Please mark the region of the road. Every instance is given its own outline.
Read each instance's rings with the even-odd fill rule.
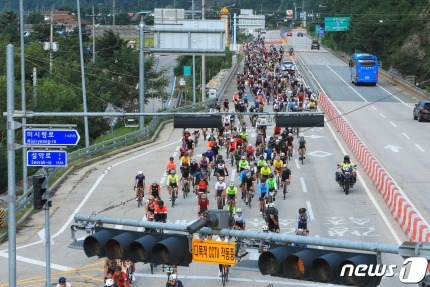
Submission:
[[[312,236],[340,239],[398,244],[408,239],[392,217],[383,200],[363,171],[359,168],[359,179],[349,195],[345,195],[333,179],[336,165],[348,151],[335,130],[328,126],[322,128],[315,128],[304,130],[308,151],[304,165],[298,163],[296,153],[290,168],[292,172],[292,182],[286,201],[278,197],[275,203],[280,212],[281,233],[295,233],[294,219],[299,207],[306,207],[311,217],[310,230]],[[182,132],[169,124],[162,131],[156,142],[147,146],[109,158],[105,157],[98,162],[76,171],[62,184],[52,199],[51,218],[51,231],[53,243],[51,257],[53,283],[59,276],[66,276],[75,286],[102,286],[102,259],[87,258],[82,250],[70,249],[70,228],[75,213],[91,214],[133,198],[134,174],[143,169],[148,183],[155,179],[164,185],[166,179],[164,175],[165,164],[170,156],[177,157]],[[18,286],[43,286],[44,280],[44,245],[38,234],[43,228],[43,212],[36,212],[17,234],[17,270]],[[326,89],[328,94],[341,98],[347,84],[335,76],[325,77],[329,70],[326,66],[342,66],[333,57],[324,52],[309,52],[300,54]],[[265,286],[269,283],[279,286],[314,286],[325,285],[260,275],[259,270],[247,271],[233,267],[228,286],[236,286],[244,283],[248,286]],[[389,151],[384,149],[376,132],[386,133],[379,125],[391,125],[375,111],[378,121],[366,122],[374,117],[368,114],[363,118],[352,112],[348,118],[355,130],[360,132],[364,126],[369,138],[366,142],[377,156],[388,163],[392,161],[383,157]],[[221,280],[217,277],[218,265],[192,263],[189,268],[179,267],[179,276],[186,286],[221,286]],[[189,223],[197,218],[197,200],[192,195],[184,199],[180,198],[174,208],[169,207],[168,221],[175,223]],[[138,263],[135,286],[164,286],[166,278],[160,267],[156,268],[153,276],[149,271],[149,266]],[[98,215],[137,219],[144,219],[143,208],[138,208],[133,200]],[[250,210],[240,199],[238,205],[242,208],[247,219],[247,230],[260,231],[264,223],[255,204]],[[342,101],[336,99],[335,104],[345,112],[364,104],[357,100]],[[402,265],[401,256],[382,254],[383,263]],[[398,278],[383,278],[380,286],[402,286]],[[7,244],[1,244],[0,249],[0,263],[7,266]],[[7,267],[0,271],[0,286],[7,286]],[[235,83],[230,83],[225,94],[230,98],[235,90]],[[405,131],[411,139],[421,134],[410,128]],[[237,175],[229,168],[230,176],[226,180],[237,183]],[[318,57],[324,56],[326,61],[334,61],[333,64],[318,64]],[[205,143],[201,141],[196,151],[200,155],[205,149]],[[387,118],[389,107],[376,106]],[[255,131],[251,128],[248,132],[251,142],[255,138]],[[394,139],[404,137],[400,131],[389,136]],[[256,260],[259,255],[252,251],[247,259]],[[135,229],[122,226],[113,226],[118,229]],[[389,84],[380,82],[388,88],[393,89]],[[305,37],[299,41],[311,41]],[[421,142],[422,148],[430,148]],[[214,203],[211,195],[210,201],[213,208]],[[293,46],[297,37],[292,37]],[[210,185],[216,183],[212,178]],[[167,191],[163,189],[164,199]],[[82,232],[78,237],[86,236]],[[274,34],[280,31],[269,31]],[[269,128],[269,136],[273,129]],[[387,105],[397,104],[388,102]]]

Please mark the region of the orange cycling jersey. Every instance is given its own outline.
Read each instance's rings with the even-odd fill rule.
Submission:
[[[176,170],[176,163],[173,161],[168,161],[167,166],[167,170]]]

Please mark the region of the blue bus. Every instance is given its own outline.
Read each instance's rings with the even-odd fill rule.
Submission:
[[[376,56],[366,53],[353,53],[351,61],[350,59],[349,63],[351,78],[351,82],[356,85],[361,83],[366,84],[376,85],[378,81],[378,60]]]

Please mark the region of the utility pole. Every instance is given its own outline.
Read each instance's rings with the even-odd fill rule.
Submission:
[[[192,66],[193,86],[193,108],[195,107],[196,103],[196,85],[195,70],[196,72],[195,65],[195,55],[193,55],[192,58],[192,62],[193,68]],[[193,21],[195,19],[194,4],[194,0],[192,0],[192,17]]]
[[[52,5],[51,11],[50,28],[50,75],[52,75],[53,57],[53,22],[54,18],[53,7]]]
[[[202,55],[202,81],[201,86],[202,98],[202,102],[205,102],[206,98],[206,74],[205,76],[206,70],[206,56],[204,55]],[[202,20],[205,20],[205,0],[202,0]]]
[[[113,26],[115,26],[115,0],[113,0],[113,7],[112,11],[113,19]]]
[[[139,28],[140,29],[140,33],[139,56],[139,111],[140,113],[144,113],[145,105],[145,93],[144,95],[145,84],[144,71],[145,73],[144,66],[145,62],[144,53],[145,38],[144,33],[144,17],[142,13],[140,14],[141,18]],[[143,115],[142,114],[139,118],[139,126],[140,130],[143,130],[145,123],[145,119]]]
[[[37,68],[35,67],[33,67],[33,108],[35,109],[37,106]]]
[[[92,60],[94,64],[95,62],[95,17],[94,6],[92,6],[92,41],[93,47]]]

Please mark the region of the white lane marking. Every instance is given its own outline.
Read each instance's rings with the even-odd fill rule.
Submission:
[[[166,178],[167,177],[162,177],[160,181],[160,184],[161,186],[164,182]]]
[[[414,145],[423,152],[424,152],[424,149],[423,149],[417,144]]]
[[[378,113],[384,118],[386,118],[386,115],[385,117],[382,113]]]
[[[318,246],[318,249],[323,249],[323,246]],[[319,235],[315,235],[316,238],[320,238],[320,236]]]
[[[180,148],[180,146],[177,146],[175,150],[178,151]]]
[[[124,226],[122,225],[116,225],[115,224],[114,229],[119,229],[119,230],[123,229]]]
[[[400,245],[402,242],[388,220],[387,216],[385,215],[380,206],[379,206],[370,190],[364,181],[364,180],[360,174],[361,173],[357,173],[357,177],[373,204],[385,223],[387,227],[398,244]],[[327,125],[335,140],[341,150],[343,154],[347,154],[347,153],[340,142],[331,126]]]
[[[55,234],[51,236],[51,240],[52,239],[62,234],[74,219],[75,214],[80,212],[79,211],[88,200],[94,191],[96,189],[103,179],[112,168],[116,166],[146,155],[158,150],[165,148],[178,143],[180,141],[176,141],[154,149],[124,160],[112,165],[105,169],[104,173],[101,175],[99,177],[81,202],[71,214],[66,222]],[[35,242],[21,246],[20,246],[15,249],[20,249],[35,245],[45,241],[40,240]],[[9,251],[7,250],[1,250],[4,251]]]
[[[368,102],[364,97],[348,84],[345,80],[340,77],[341,76],[337,74],[330,66],[326,65],[326,67],[330,69],[338,78],[342,81],[355,93],[366,102]]]
[[[371,107],[376,111],[377,109],[372,105]]]
[[[300,177],[300,181],[302,186],[302,189],[304,193],[307,193],[307,188],[303,177]]]
[[[405,133],[401,133],[408,139],[410,139],[410,137]]]
[[[377,86],[386,92],[390,95],[395,98],[400,102],[406,106],[410,108],[413,108],[413,106],[409,105],[404,102],[399,98],[393,94],[391,93],[387,90],[378,84]]]
[[[397,127],[393,122],[389,121],[389,123],[395,127]]]
[[[46,262],[29,258],[24,257],[22,256],[18,256],[17,254],[16,259],[18,261],[19,261],[27,263],[44,267],[46,267]],[[61,271],[69,271],[75,269],[73,268],[61,265],[55,264],[53,264],[52,261],[50,265],[51,269],[55,269]],[[4,252],[1,251],[0,254],[1,257],[9,258],[8,253]]]
[[[231,175],[231,179],[229,179],[233,182],[235,179],[236,174],[236,170],[234,166],[233,165]]]
[[[175,151],[172,156],[175,157],[176,157],[177,153],[176,151]]]
[[[315,220],[315,219],[311,205],[312,204],[308,201],[306,201],[307,209],[308,213],[309,211],[310,220]]]
[[[295,159],[295,162],[297,169],[300,169],[300,165],[298,159]]]

